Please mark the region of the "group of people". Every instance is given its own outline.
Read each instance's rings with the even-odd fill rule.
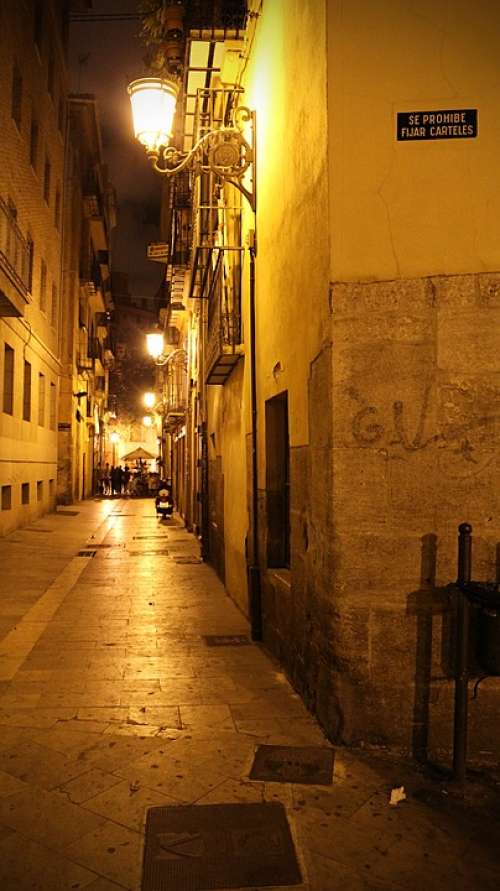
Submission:
[[[126,463],[123,469],[121,465],[115,466],[107,463],[102,467],[98,467],[96,473],[96,493],[101,496],[122,496],[151,497],[156,495],[160,480],[159,474],[155,472],[148,472],[145,466],[141,463],[132,471]]]
[[[107,462],[104,467],[98,468],[97,476],[98,490],[98,494],[103,495],[125,495],[129,494],[129,487],[132,474],[127,464],[123,469],[121,465],[115,466],[111,466]]]

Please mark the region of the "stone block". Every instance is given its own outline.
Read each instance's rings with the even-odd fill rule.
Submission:
[[[335,282],[332,289],[333,299],[333,309],[335,318],[363,317],[375,313],[383,313],[388,312],[421,314],[426,315],[433,305],[434,295],[427,279],[417,278],[375,282]]]

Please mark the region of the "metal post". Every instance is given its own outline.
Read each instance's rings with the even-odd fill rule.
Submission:
[[[468,706],[468,656],[469,634],[469,606],[467,597],[459,586],[458,593],[456,646],[455,689],[453,767],[454,780],[464,785],[466,776],[467,730]],[[471,562],[472,528],[470,524],[462,523],[459,527],[458,550],[458,586],[470,583],[471,578]]]

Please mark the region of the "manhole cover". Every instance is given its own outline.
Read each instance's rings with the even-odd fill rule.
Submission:
[[[284,807],[280,803],[182,806],[149,809],[146,824],[146,837],[142,891],[209,891],[213,889],[241,888],[300,884],[302,880]]]
[[[242,646],[251,645],[251,641],[244,635],[203,635],[204,639],[207,645],[212,647],[223,646]]]
[[[78,516],[80,512],[79,511],[65,510],[56,510],[54,515],[57,516]]]
[[[89,550],[83,549],[78,552],[77,556],[84,557],[95,557],[97,551],[93,549]]]
[[[313,747],[290,747],[266,745],[259,745],[249,777],[254,780],[321,785],[328,785],[332,784],[334,753],[332,749]]]

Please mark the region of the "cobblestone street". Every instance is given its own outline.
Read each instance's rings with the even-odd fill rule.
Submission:
[[[248,623],[229,599],[212,569],[200,562],[198,542],[174,519],[169,526],[157,522],[152,501],[120,499],[79,504],[74,510],[63,509],[1,540],[0,619],[0,888],[44,891],[141,889],[145,813],[149,807],[280,801],[285,808],[304,882],[295,888],[316,891],[371,891],[386,889],[492,891],[500,885],[498,822],[491,819],[495,803],[476,785],[474,801],[456,802],[411,767],[388,759],[335,749],[333,784],[318,784],[249,780],[257,745],[331,748],[283,674],[259,646],[250,643]],[[408,798],[395,807],[389,806],[390,790],[404,785]]]

